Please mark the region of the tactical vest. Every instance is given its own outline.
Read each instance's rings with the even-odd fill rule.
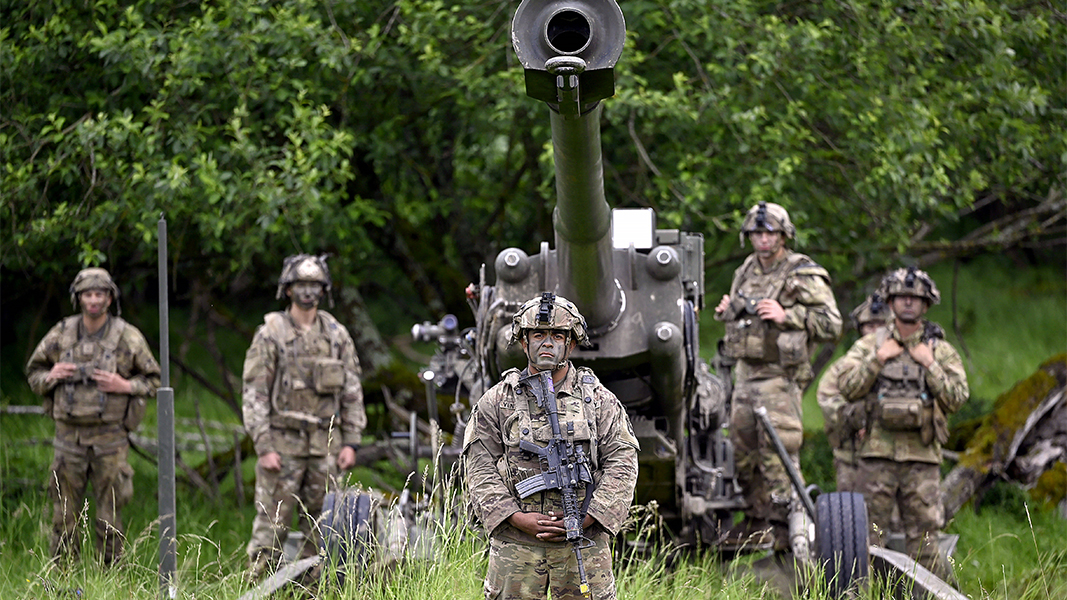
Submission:
[[[925,379],[926,369],[912,358],[906,348],[902,353],[886,362],[881,371],[872,390],[872,401],[873,416],[879,426],[889,431],[921,431],[929,415],[929,409],[933,402],[929,396]],[[880,348],[887,338],[889,331],[882,327],[877,333],[875,349]]]
[[[542,466],[537,455],[518,449],[521,439],[545,448],[552,437],[552,430],[545,411],[537,406],[536,399],[530,391],[519,386],[520,370],[512,368],[504,373],[503,381],[508,388],[507,398],[514,399],[514,413],[506,418],[501,428],[505,452],[498,462],[498,471],[512,493],[519,502],[522,512],[563,511],[559,490],[548,490],[520,499],[515,487],[517,483],[542,472]],[[595,473],[600,465],[597,449],[599,439],[596,416],[599,406],[593,391],[598,382],[590,368],[576,367],[580,397],[557,395],[558,417],[561,434],[567,440],[579,444],[590,461],[590,470]],[[579,499],[586,496],[586,485],[580,485],[575,489]]]
[[[796,304],[796,299],[791,295],[781,295],[787,280],[801,268],[812,267],[822,271],[809,257],[798,253],[790,253],[783,259],[785,263],[772,273],[758,276],[754,272],[759,260],[756,254],[750,255],[743,264],[735,281],[736,289],[731,289],[731,304],[725,315],[725,332],[723,340],[723,352],[729,357],[764,363],[777,363],[787,367],[800,364],[809,360],[808,335],[805,329],[783,331],[772,322],[760,318],[756,311],[756,304],[763,299],[775,299],[786,309]]]
[[[86,336],[80,339],[78,334],[82,318],[80,314],[64,318],[59,341],[59,362],[68,362],[77,365],[77,372],[72,378],[57,385],[53,393],[52,417],[57,421],[75,425],[112,424],[122,422],[126,415],[129,396],[125,394],[109,394],[100,391],[92,377],[95,369],[110,372],[117,372],[117,350],[127,323],[119,317],[110,317],[103,335]]]
[[[339,357],[343,346],[342,326],[331,314],[318,310],[322,325],[313,327],[301,335],[297,334],[287,314],[280,312],[268,313],[265,317],[265,325],[271,339],[276,343],[278,352],[274,383],[271,390],[271,425],[276,428],[304,430],[329,428],[332,417],[338,412],[340,395],[345,385],[344,363]]]

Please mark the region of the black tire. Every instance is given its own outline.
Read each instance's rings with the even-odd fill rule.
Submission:
[[[816,557],[821,565],[830,598],[838,598],[863,584],[868,577],[870,564],[868,535],[869,531],[867,509],[862,495],[854,492],[835,492],[820,494],[816,500]]]
[[[322,516],[319,523],[320,544],[326,556],[326,563],[336,578],[338,585],[343,585],[346,569],[352,568],[361,573],[366,569],[371,544],[371,526],[370,521],[372,504],[370,495],[356,490],[329,492],[324,500]]]

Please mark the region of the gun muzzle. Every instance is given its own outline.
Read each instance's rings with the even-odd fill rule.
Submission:
[[[625,20],[616,0],[523,0],[516,11],[512,25],[512,39],[517,56],[525,71],[527,95],[554,105],[570,101],[572,96],[584,107],[614,95],[614,67],[621,55],[625,39]],[[567,97],[561,98],[561,89],[566,91]],[[560,57],[568,57],[561,64]]]

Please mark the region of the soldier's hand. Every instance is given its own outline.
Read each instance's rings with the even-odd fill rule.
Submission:
[[[759,301],[756,306],[757,313],[761,319],[771,321],[780,324],[784,323],[786,318],[785,310],[777,300],[766,298]]]
[[[934,361],[932,349],[925,341],[909,348],[908,351],[913,359],[927,369]]]
[[[565,540],[566,530],[563,523],[562,516],[548,515],[531,512],[520,512],[512,514],[507,521],[517,528],[544,541],[561,541]]]
[[[259,456],[257,462],[259,466],[268,471],[280,471],[282,466],[280,455],[276,452],[267,452],[269,453]]]
[[[46,377],[46,381],[58,381],[70,378],[78,369],[76,364],[67,362],[60,362],[53,365]]]
[[[343,471],[350,469],[356,464],[356,452],[351,446],[344,446],[340,452],[337,459],[337,467]]]
[[[130,394],[132,390],[132,386],[128,380],[116,373],[105,371],[98,369],[94,369],[93,378],[96,383],[99,390],[106,393]]]
[[[898,356],[903,352],[903,347],[894,339],[890,337],[876,350],[876,359],[883,365],[889,360]]]
[[[715,310],[716,313],[722,313],[726,310],[730,303],[730,295],[723,295],[722,298],[716,307]]]

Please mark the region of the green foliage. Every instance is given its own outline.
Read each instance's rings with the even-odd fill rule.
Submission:
[[[173,262],[191,261],[190,276],[224,292],[237,286],[236,272],[273,270],[281,257],[296,250],[334,252],[343,278],[384,294],[396,289],[377,275],[387,266],[430,307],[463,305],[458,291],[502,246],[536,247],[537,239],[550,239],[552,194],[547,108],[523,95],[521,75],[509,51],[512,2],[455,5],[431,0],[326,4],[295,0],[265,4],[244,0],[212,4],[64,2],[8,5],[0,34],[6,53],[0,72],[2,179],[0,262],[5,269],[60,276],[83,264],[151,264],[156,219],[164,213],[172,224]],[[801,246],[814,248],[837,278],[884,263],[913,244],[921,224],[950,220],[980,197],[1000,199],[1011,211],[1026,208],[1061,186],[1066,144],[1056,125],[1064,116],[1064,21],[1043,2],[857,3],[694,2],[690,0],[627,1],[628,43],[619,67],[616,97],[606,101],[604,143],[608,197],[615,206],[655,206],[662,224],[706,230],[709,257],[729,257],[739,216],[754,200],[780,200],[794,213]]]
[[[745,208],[762,199],[783,202],[800,225],[799,244],[826,250],[825,264],[836,274],[844,267],[885,260],[885,248],[907,248],[920,223],[948,219],[983,193],[1006,198],[1043,196],[1062,181],[1064,139],[1042,124],[1063,114],[1063,47],[1048,43],[1063,38],[1064,23],[1039,4],[853,2],[792,5],[762,2],[697,2],[677,1],[626,3],[631,32],[617,97],[607,113],[612,126],[606,145],[627,154],[614,159],[652,181],[633,185],[666,212],[668,222],[732,234]],[[630,124],[630,134],[650,149],[653,164],[642,165],[628,154],[632,144],[620,144]],[[729,248],[729,236],[720,243],[712,237],[709,250],[714,257]]]
[[[78,263],[90,264],[153,247],[156,220],[162,213],[179,226],[173,232],[175,247],[213,257],[226,272],[246,267],[250,257],[263,253],[271,242],[292,236],[306,244],[323,211],[347,199],[345,186],[352,176],[348,160],[354,144],[352,132],[337,128],[329,106],[337,81],[344,81],[346,54],[312,3],[297,1],[267,7],[254,2],[233,2],[192,14],[181,9],[158,11],[154,3],[139,3],[120,10],[111,3],[58,4],[55,11],[32,3],[6,22],[7,47],[4,79],[21,85],[4,85],[5,127],[4,145],[5,217],[15,227],[3,246],[6,266],[36,266],[41,275],[68,264],[53,264],[67,247],[79,248]],[[374,209],[353,213],[355,222],[375,216]]]

